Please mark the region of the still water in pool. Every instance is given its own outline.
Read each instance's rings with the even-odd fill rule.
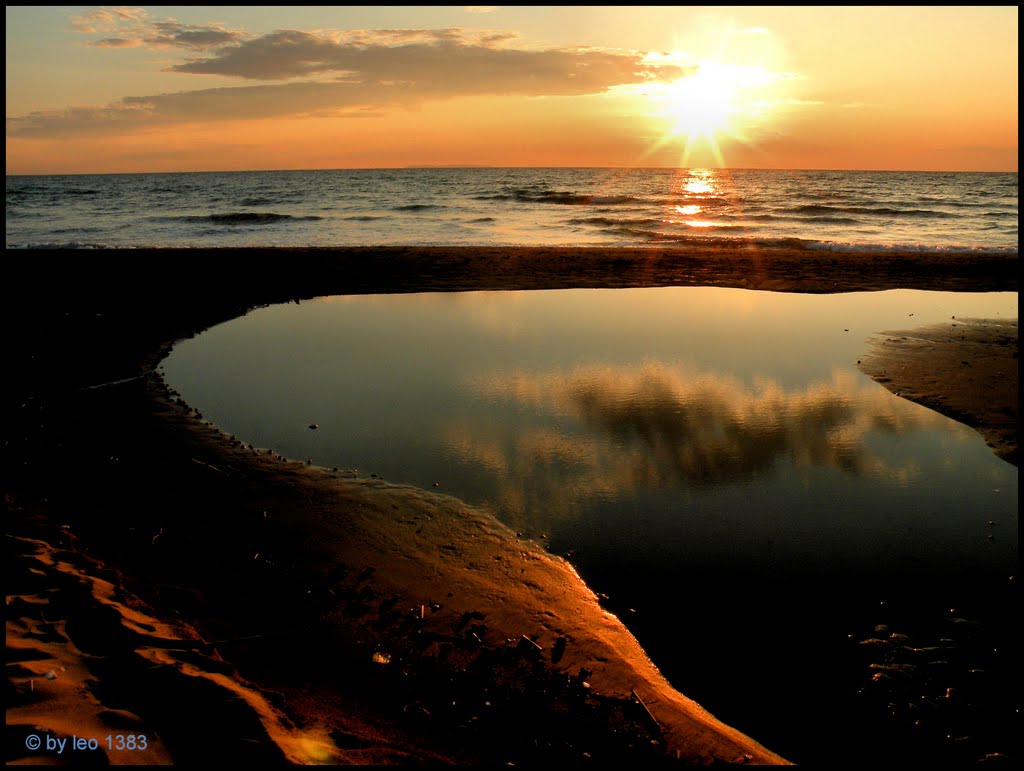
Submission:
[[[799,296],[710,287],[350,296],[259,309],[178,345],[163,364],[166,381],[220,428],[254,445],[302,460],[441,491],[487,509],[517,531],[547,539],[552,551],[565,554],[635,634],[674,685],[724,719],[794,761],[821,760],[829,747],[869,731],[862,758],[904,742],[888,712],[877,731],[870,689],[896,671],[892,651],[870,651],[880,625],[930,641],[956,638],[941,631],[953,604],[980,618],[999,614],[1002,588],[1017,568],[1017,468],[996,458],[975,432],[948,418],[894,396],[855,367],[874,335],[932,324],[957,324],[953,317],[1017,318],[1017,295],[897,291]]]

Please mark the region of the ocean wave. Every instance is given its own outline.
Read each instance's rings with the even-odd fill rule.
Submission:
[[[865,220],[852,217],[848,217],[833,215],[789,216],[774,214],[760,214],[756,215],[746,215],[745,219],[761,222],[788,222],[807,223],[830,224],[840,224],[861,225],[865,224]]]
[[[22,219],[41,218],[45,215],[41,212],[29,211],[15,208],[12,204],[8,203],[6,207],[6,217],[9,219]]]
[[[667,243],[681,246],[735,248],[748,249],[754,247],[770,249],[790,249],[855,253],[928,253],[986,255],[1017,255],[1018,249],[1014,247],[988,247],[964,245],[952,245],[932,246],[912,243],[840,242],[791,237],[749,236],[718,234],[722,230],[734,231],[741,228],[694,228],[692,232],[680,233],[647,230],[636,228],[618,228],[619,232],[644,239],[646,246],[659,246]],[[699,232],[702,230],[712,230],[715,232]]]
[[[812,216],[805,218],[799,218],[799,221],[816,223],[821,224],[843,224],[858,225],[865,224],[864,221],[856,218],[837,216]]]
[[[824,241],[808,241],[805,245],[806,249],[846,252],[932,253],[962,254],[981,255],[1003,255],[1018,254],[1018,249],[1014,247],[983,247],[964,245],[929,245],[905,243],[847,243]]]
[[[851,253],[930,253],[1003,256],[1017,255],[1017,247],[990,247],[963,245],[946,245],[938,246],[909,243],[858,242],[848,243],[786,237],[717,235],[712,233],[683,233],[675,234],[622,228],[623,232],[630,232],[635,236],[645,236],[642,242],[621,245],[625,247],[657,247],[669,243],[684,247],[749,249],[756,246],[771,249],[789,249]],[[104,250],[177,249],[209,249],[216,251],[223,248],[172,243],[138,243],[134,244],[47,240],[38,242],[7,242],[4,248],[22,250]],[[293,246],[253,245],[249,248],[281,248],[284,253]],[[565,242],[562,246],[578,246],[579,242]],[[400,248],[417,247],[412,244],[398,244]],[[606,248],[607,243],[594,243],[595,247]],[[523,246],[509,241],[508,246]]]
[[[79,195],[86,196],[99,195],[104,194],[104,191],[88,188],[68,188],[46,187],[32,189],[32,188],[21,189],[21,192],[29,194],[58,196],[75,196]]]
[[[278,199],[274,199],[263,197],[248,197],[239,201],[239,205],[244,206],[255,206],[272,205],[282,202]]]
[[[379,215],[354,215],[343,218],[348,221],[370,222],[383,219],[387,219],[387,217]]]
[[[956,198],[924,196],[916,198],[914,202],[919,203],[937,204],[955,209],[992,208],[1004,208],[1016,211],[1017,205],[1016,200],[1010,200],[1010,196],[999,195],[998,198],[1007,198],[1007,201],[977,200],[971,200],[967,198]],[[990,193],[979,192],[971,194],[980,198],[994,194]]]
[[[572,218],[565,221],[569,224],[578,225],[594,225],[602,227],[608,227],[657,225],[661,224],[663,220],[659,218],[645,218],[623,219],[604,217],[584,217],[582,218]]]
[[[732,241],[738,242],[747,240],[742,238],[723,236],[717,234],[738,234],[750,229],[741,225],[699,225],[680,222],[672,224],[687,230],[680,232],[675,232],[625,226],[617,226],[608,229],[612,232],[643,239],[645,241],[656,244],[669,242],[682,244],[694,242],[695,237],[698,243],[724,245]]]
[[[791,210],[795,212],[812,214],[817,213],[844,213],[893,216],[942,218],[957,218],[956,214],[929,209],[904,209],[889,207],[841,206],[833,206],[818,204],[812,204],[795,207]]]
[[[11,196],[24,196],[28,197],[39,196],[47,196],[58,202],[62,196],[90,196],[103,194],[103,191],[89,188],[61,188],[54,186],[27,186],[10,188],[6,189],[6,195]]]
[[[131,249],[137,247],[108,244],[95,243],[75,241],[47,241],[49,242],[27,243],[16,243],[6,242],[5,249],[34,250],[42,249],[65,250],[83,249],[87,250],[110,249]]]
[[[392,207],[392,211],[414,212],[447,208],[443,205],[433,204],[406,204]]]
[[[684,226],[690,229],[711,233],[726,232],[736,232],[747,231],[751,229],[749,226],[738,224],[731,224],[709,221],[699,220],[697,221],[673,221],[671,224],[675,226]]]
[[[639,198],[627,195],[606,196],[574,193],[566,191],[543,190],[539,191],[534,191],[527,189],[520,189],[505,193],[475,196],[474,200],[507,200],[519,202],[564,205],[617,205],[640,202]]]
[[[681,205],[698,204],[702,205],[715,204],[731,204],[742,203],[743,199],[738,197],[734,198],[728,198],[716,195],[709,195],[691,194],[679,198],[667,199],[663,202],[667,205]]]
[[[271,224],[286,221],[309,221],[322,220],[322,217],[315,215],[299,216],[267,212],[232,212],[230,213],[218,213],[207,215],[177,217],[172,219],[187,222],[194,222],[213,223],[226,225]]]
[[[1000,197],[1005,195],[999,190],[979,190],[981,189],[972,191],[972,195],[979,197]],[[1016,181],[1011,182],[1013,183],[1007,182],[999,187],[1008,191],[1012,189],[1013,191],[1013,195],[1016,195],[1018,189]]]

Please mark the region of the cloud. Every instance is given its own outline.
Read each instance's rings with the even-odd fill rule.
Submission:
[[[228,30],[219,25],[205,25],[201,26],[181,24],[174,21],[165,21],[152,23],[150,34],[143,40],[152,47],[176,46],[194,49],[200,49],[220,46],[240,40],[244,36],[241,32]]]
[[[65,137],[130,132],[180,123],[243,119],[255,119],[307,113],[328,109],[342,111],[347,107],[386,102],[381,92],[341,83],[292,83],[288,84],[206,89],[146,96],[128,96],[113,104],[100,107],[71,107],[64,110],[34,112],[24,116],[7,118],[6,129],[9,137]]]
[[[232,76],[248,79],[279,80],[335,73],[355,74],[362,80],[449,83],[453,90],[460,91],[468,81],[490,84],[489,91],[500,93],[580,93],[603,90],[611,85],[639,81],[671,72],[679,76],[677,65],[644,62],[632,54],[585,49],[557,49],[535,50],[506,46],[515,37],[507,33],[472,33],[458,29],[435,30],[362,30],[331,34],[289,30],[279,31],[221,49],[209,57],[195,59],[171,68],[175,72]]]
[[[105,38],[91,43],[92,46],[100,48],[116,48],[137,47],[142,45],[142,41],[133,39],[119,38]]]
[[[171,18],[160,21],[149,20],[146,10],[138,8],[106,7],[99,10],[72,17],[71,24],[73,29],[83,34],[117,34],[97,40],[86,42],[88,46],[102,48],[150,47],[155,48],[179,47],[194,50],[213,48],[242,40],[246,36],[240,31],[227,29],[220,23],[197,25],[184,24]]]
[[[6,122],[7,137],[64,137],[122,132],[155,123],[153,112],[142,105],[132,105],[118,103],[102,107],[70,107],[62,111],[33,112],[26,116],[7,117]]]
[[[683,71],[675,64],[645,61],[640,53],[590,49],[533,49],[509,45],[516,35],[491,31],[469,32],[458,29],[435,30],[359,30],[339,32],[307,32],[286,30],[218,48],[212,56],[198,58],[167,68],[178,73],[207,74],[267,81],[293,79],[288,82],[125,97],[112,105],[33,113],[7,119],[8,136],[67,136],[81,133],[122,132],[171,123],[274,117],[327,111],[344,112],[384,107],[412,107],[424,101],[481,95],[566,96],[600,93],[620,84],[679,78]],[[174,45],[212,45],[211,29],[168,23],[149,25],[153,33],[175,38]],[[132,37],[106,38],[105,47],[132,46]]]
[[[141,8],[105,7],[98,10],[72,17],[71,24],[74,29],[85,34],[108,32],[117,29],[120,22],[133,22],[141,20],[146,16],[146,12]]]

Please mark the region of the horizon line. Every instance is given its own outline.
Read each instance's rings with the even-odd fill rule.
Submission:
[[[886,169],[803,167],[767,167],[663,166],[659,165],[645,166],[607,166],[577,165],[555,166],[546,165],[532,166],[518,166],[475,164],[410,164],[401,166],[365,166],[318,168],[257,168],[241,170],[235,169],[195,169],[167,171],[58,172],[33,173],[29,172],[5,172],[5,177],[40,176],[97,176],[161,174],[224,174],[352,171],[390,171],[504,169],[543,170],[551,169],[622,170],[669,170],[692,171],[698,170],[721,171],[800,171],[884,173],[989,174],[1017,174],[1019,169],[993,170],[961,169]]]

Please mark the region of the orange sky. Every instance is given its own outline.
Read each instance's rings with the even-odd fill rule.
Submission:
[[[429,8],[334,8],[106,7],[7,8],[7,173],[39,173],[388,167],[427,165],[560,166],[725,166],[739,168],[830,168],[1017,171],[1017,8]]]

